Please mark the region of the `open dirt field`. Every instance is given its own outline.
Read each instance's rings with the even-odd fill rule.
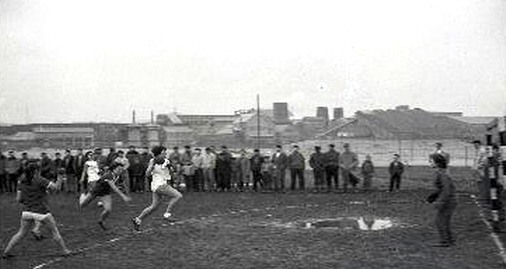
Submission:
[[[174,212],[180,222],[173,225],[163,222],[160,211],[144,222],[141,233],[136,233],[131,230],[130,218],[141,211],[150,201],[150,194],[133,194],[133,201],[128,206],[115,196],[115,210],[108,221],[109,231],[102,231],[96,223],[99,209],[93,205],[79,212],[75,195],[57,194],[51,197],[51,206],[68,246],[82,251],[73,256],[64,258],[58,256],[59,249],[49,237],[39,242],[28,236],[14,250],[15,258],[0,261],[0,268],[54,268],[299,268],[504,268],[499,253],[478,213],[478,208],[470,197],[466,183],[459,179],[459,205],[455,213],[453,228],[457,238],[456,246],[449,248],[435,248],[431,245],[438,241],[433,223],[434,211],[432,206],[423,201],[430,191],[430,172],[420,168],[404,185],[405,191],[390,193],[379,190],[368,193],[335,193],[321,194],[290,192],[284,194],[262,193],[187,193]],[[1,205],[0,233],[2,248],[18,228],[20,211],[14,200],[14,195],[1,195],[0,199]],[[386,179],[380,177],[375,185],[384,189]],[[327,220],[324,224],[318,225],[318,220]],[[382,221],[389,221],[388,225],[380,225]]]

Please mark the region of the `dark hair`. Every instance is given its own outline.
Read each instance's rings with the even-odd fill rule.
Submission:
[[[330,149],[331,148],[334,148],[336,146],[333,144],[329,144]]]
[[[162,146],[154,146],[151,151],[152,152],[154,156],[158,156],[159,155],[165,150],[166,150],[166,148]]]
[[[254,152],[259,152],[259,149],[254,149]]]
[[[118,167],[123,167],[123,164],[118,162],[112,162],[110,166],[109,165],[109,170],[111,171]]]
[[[481,145],[481,141],[479,140],[475,140],[471,142],[473,143],[471,144],[477,144]]]
[[[125,153],[123,152],[125,151],[120,150],[116,153],[121,154]]]
[[[37,161],[38,160],[30,160],[27,164],[24,170],[24,177],[22,178],[22,182],[29,184],[31,184],[33,179],[34,179],[37,174],[39,169],[39,165]]]
[[[443,155],[439,154],[432,154],[431,157],[436,167],[445,169],[446,167],[447,169],[447,163],[446,159]]]
[[[88,158],[90,154],[91,155],[94,153],[92,151],[88,151],[84,154],[86,155],[84,156]]]

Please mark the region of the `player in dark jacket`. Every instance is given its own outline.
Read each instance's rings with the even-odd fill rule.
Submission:
[[[404,172],[404,165],[400,160],[400,155],[398,154],[394,154],[394,159],[390,164],[389,168],[390,180],[390,186],[389,191],[392,192],[395,186],[395,189],[399,190],[403,172]]]

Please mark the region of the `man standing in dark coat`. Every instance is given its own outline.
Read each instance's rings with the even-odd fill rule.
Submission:
[[[128,151],[125,156],[128,161],[129,165],[127,169],[129,178],[129,184],[132,192],[136,192],[139,188],[140,184],[142,184],[142,180],[141,178],[143,174],[143,167],[141,163],[141,158],[140,154],[136,151],[134,146],[130,146]]]
[[[290,169],[291,175],[291,191],[295,190],[296,186],[296,181],[298,177],[299,180],[299,189],[303,191],[305,188],[304,169],[305,171],[305,159],[303,155],[299,152],[299,148],[298,145],[294,145],[292,153],[288,156],[288,164]]]
[[[229,191],[231,187],[232,165],[232,156],[228,150],[227,146],[223,145],[222,150],[217,156],[216,164],[217,176],[218,190],[225,191],[225,190]]]
[[[74,167],[74,156],[71,155],[71,151],[70,149],[66,149],[65,154],[63,161],[63,165],[65,173],[66,181],[64,185],[66,192],[71,193],[76,191],[77,184],[76,177],[76,173]]]
[[[254,153],[252,157],[250,159],[250,168],[252,172],[253,180],[253,190],[257,192],[257,185],[261,183],[262,179],[261,168],[264,161],[263,157],[260,153],[259,149],[254,149]]]
[[[321,147],[319,146],[315,146],[315,153],[311,154],[309,162],[309,164],[313,170],[315,190],[318,192],[323,191],[324,180],[325,170],[325,157],[323,153],[321,153]]]
[[[50,180],[55,181],[56,179],[55,167],[53,161],[48,157],[47,153],[43,152],[41,154],[41,164],[40,175],[45,178]]]
[[[335,189],[339,189],[339,152],[335,151],[335,147],[334,143],[329,145],[329,150],[324,154],[325,160],[325,170],[327,187],[327,191],[331,192],[332,186],[332,178],[334,182]]]
[[[77,192],[81,192],[81,187],[85,188],[86,190],[86,186],[81,186],[81,185],[78,179],[82,176],[85,162],[87,161],[85,156],[84,156],[82,148],[77,148],[77,153],[73,160],[73,167],[76,174],[76,184]]]
[[[402,175],[404,171],[404,164],[398,159],[400,159],[400,155],[398,154],[394,154],[394,159],[391,163],[389,167],[390,181],[390,186],[389,191],[392,192],[394,188],[399,191]]]

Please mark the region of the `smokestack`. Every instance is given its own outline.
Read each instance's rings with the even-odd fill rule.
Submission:
[[[325,125],[327,125],[329,120],[328,108],[326,107],[317,107],[317,111],[316,116],[324,119],[325,123]]]
[[[151,112],[151,124],[154,124],[154,113],[152,109]]]
[[[136,114],[135,110],[133,110],[132,115],[132,124],[135,124],[136,122]]]
[[[337,107],[339,108],[334,108],[333,115],[334,113],[333,118],[335,120],[337,120],[344,117],[343,112],[343,108],[341,107]]]

